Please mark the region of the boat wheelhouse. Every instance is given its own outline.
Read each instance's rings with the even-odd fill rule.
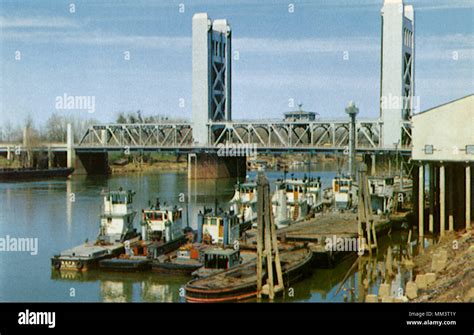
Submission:
[[[121,189],[118,191],[112,191],[102,192],[103,200],[102,212],[100,216],[100,229],[98,237],[98,241],[102,243],[110,243],[121,242],[126,239],[132,234],[136,235],[133,223],[136,213],[132,206],[134,193],[136,192],[130,191],[124,191]]]
[[[318,212],[322,210],[323,206],[323,190],[321,181],[320,177],[314,178],[309,177],[311,178],[306,179],[306,192],[309,198],[309,204],[312,209],[316,212]]]
[[[233,198],[229,201],[230,209],[238,216],[241,223],[243,225],[242,230],[245,230],[256,224],[257,216],[257,186],[256,182],[248,181],[249,182],[239,183],[236,184]]]
[[[184,235],[183,228],[183,209],[176,206],[161,206],[159,200],[157,199],[156,204],[142,210],[141,226],[142,230],[142,238],[146,241],[163,240],[165,243],[181,237]]]
[[[304,219],[308,214],[310,210],[309,202],[309,198],[306,192],[306,182],[301,179],[291,178],[292,179],[277,180],[276,185],[277,190],[284,190],[286,197],[286,205],[289,219],[292,221],[296,221]],[[278,212],[278,208],[274,208],[274,215]]]
[[[205,214],[201,213],[198,214],[198,231],[197,242],[200,243],[216,244],[225,246],[229,245],[233,245],[235,241],[238,241],[241,233],[241,224],[238,216],[231,210],[229,213],[221,211],[217,213],[214,211],[207,211],[204,209]]]
[[[371,202],[372,210],[378,214],[382,214],[383,213],[387,214],[391,212],[393,206],[394,186],[394,177],[368,177],[369,189],[369,193],[371,198]]]
[[[236,249],[230,248],[209,248],[204,251],[203,258],[203,266],[192,273],[193,278],[194,277],[204,278],[209,276],[214,273],[227,270],[242,263],[242,259],[240,255],[240,251]]]
[[[335,209],[338,210],[348,209],[352,207],[353,203],[353,187],[354,187],[352,178],[343,176],[335,177],[332,181],[332,190],[334,198]]]

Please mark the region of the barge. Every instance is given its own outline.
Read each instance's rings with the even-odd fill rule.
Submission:
[[[73,173],[74,169],[72,168],[52,168],[46,169],[24,168],[0,168],[0,181],[6,181],[29,180],[37,180],[55,178],[66,178]]]

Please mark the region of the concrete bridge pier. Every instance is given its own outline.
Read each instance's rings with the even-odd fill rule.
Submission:
[[[188,155],[188,179],[210,179],[233,178],[237,178],[240,180],[244,180],[246,176],[246,156],[222,157],[214,153],[193,153]]]
[[[105,150],[104,152],[76,152],[74,162],[74,173],[77,174],[100,175],[107,175],[111,173],[111,171],[108,160],[108,154]]]

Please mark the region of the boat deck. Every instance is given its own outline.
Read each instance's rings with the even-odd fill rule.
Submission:
[[[105,254],[109,254],[120,248],[124,248],[122,243],[118,243],[110,245],[96,245],[93,243],[86,243],[81,245],[80,245],[64,251],[60,252],[60,257],[83,258],[92,258],[101,256]]]
[[[189,283],[189,288],[196,289],[203,289],[208,291],[217,290],[234,290],[239,287],[251,285],[256,283],[256,255],[251,261],[244,263],[229,270],[217,273],[209,277],[195,280]],[[310,256],[310,251],[304,247],[300,249],[291,251],[283,252],[280,255],[281,266],[284,273],[291,269],[296,264],[298,264],[306,258]]]

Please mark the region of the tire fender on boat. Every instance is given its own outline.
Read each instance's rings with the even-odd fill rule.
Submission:
[[[54,260],[53,265],[53,267],[57,270],[59,270],[61,266],[61,261],[58,260]]]
[[[76,266],[77,269],[80,270],[82,269],[84,265],[82,261],[77,261]]]

